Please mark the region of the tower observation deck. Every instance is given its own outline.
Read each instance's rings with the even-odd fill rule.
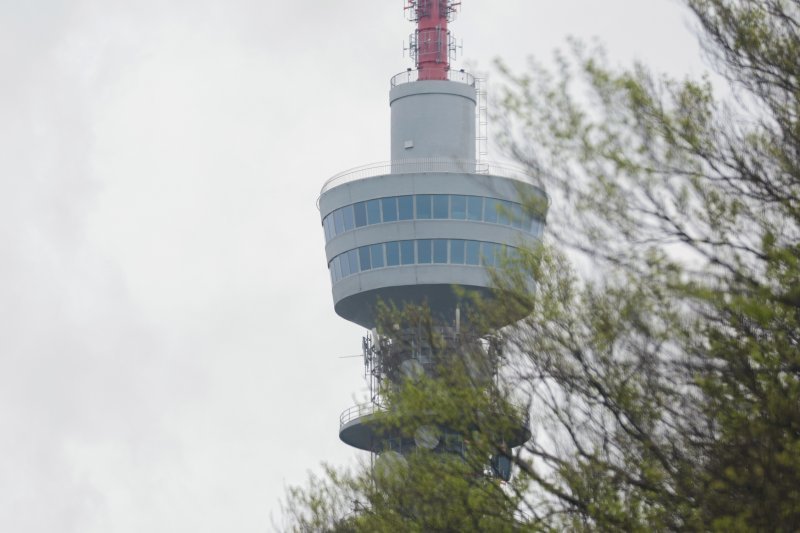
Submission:
[[[338,174],[324,183],[319,200],[335,313],[368,329],[377,327],[376,304],[381,301],[401,307],[409,304],[427,305],[445,336],[458,336],[458,317],[469,304],[468,293],[493,298],[489,269],[500,264],[503,257],[514,255],[520,246],[530,246],[540,240],[545,220],[527,213],[518,199],[527,195],[546,199],[545,193],[524,170],[476,160],[476,121],[478,96],[475,77],[461,70],[449,69],[456,49],[448,27],[462,2],[450,0],[406,0],[406,15],[418,25],[410,40],[410,50],[417,67],[392,77],[389,95],[391,114],[391,161],[367,165]],[[340,421],[340,438],[349,445],[378,454],[390,449],[404,453],[416,445],[413,441],[393,445],[372,431],[368,422],[381,403],[373,393],[373,403],[346,410]],[[380,380],[395,379],[380,368],[387,342],[379,342],[374,333],[364,339],[365,357],[371,361],[372,376]],[[425,362],[424,349],[397,353],[393,354],[435,373]],[[523,426],[508,445],[521,445],[530,435]],[[398,337],[388,344],[404,345]]]

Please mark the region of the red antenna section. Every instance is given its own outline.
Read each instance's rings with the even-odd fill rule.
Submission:
[[[448,29],[448,22],[453,20],[461,2],[454,0],[406,0],[405,10],[410,20],[417,22],[417,30],[411,35],[409,48],[411,56],[416,62],[419,80],[447,80],[450,59],[455,58],[456,47],[455,42]]]

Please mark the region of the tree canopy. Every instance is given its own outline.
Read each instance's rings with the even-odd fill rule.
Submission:
[[[800,2],[796,0],[683,0],[697,22],[698,34],[713,67],[726,83],[729,96],[717,97],[711,80],[677,80],[654,74],[642,64],[628,69],[611,68],[602,53],[574,45],[571,54],[560,55],[556,72],[534,65],[531,72],[519,75],[500,65],[506,80],[503,102],[503,139],[509,153],[543,181],[551,198],[546,242],[495,273],[500,299],[482,303],[480,316],[491,322],[520,304],[532,310],[527,318],[499,332],[507,352],[507,387],[528,400],[533,437],[512,456],[516,473],[509,484],[468,474],[460,461],[433,461],[423,454],[389,476],[371,476],[368,468],[346,476],[332,472],[312,489],[294,489],[287,502],[292,529],[314,531],[393,531],[402,516],[404,531],[626,530],[794,531],[800,529],[800,127]],[[470,390],[450,381],[413,386],[395,399],[397,405],[454,391]],[[473,445],[482,461],[499,443],[487,442]],[[410,499],[413,510],[399,516],[391,503]],[[529,198],[528,209],[540,213],[543,207]],[[536,291],[529,290],[530,276],[537,281]],[[409,491],[408,479],[422,492]],[[426,483],[416,478],[435,473]]]

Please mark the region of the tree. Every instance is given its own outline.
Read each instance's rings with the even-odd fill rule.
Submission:
[[[712,81],[675,80],[654,75],[642,65],[622,71],[609,68],[603,54],[574,44],[572,56],[558,56],[560,68],[555,74],[535,65],[531,74],[517,75],[500,66],[506,77],[504,142],[511,154],[544,181],[553,202],[548,213],[549,245],[525,252],[515,264],[495,274],[499,292],[515,296],[482,303],[479,317],[493,323],[513,305],[532,309],[528,318],[501,333],[512,355],[507,376],[528,395],[535,435],[513,458],[517,468],[502,517],[510,530],[652,530],[789,531],[800,529],[800,161],[800,3],[796,0],[683,0],[698,22],[698,31],[708,56],[733,95],[723,102],[715,96]],[[447,517],[468,514],[461,499],[447,502]],[[538,282],[536,292],[528,292],[530,275]],[[542,210],[530,199],[529,210]]]
[[[596,275],[586,282],[564,275],[558,259],[532,258],[531,267],[542,281],[534,314],[509,335],[531,367],[523,377],[543,416],[557,427],[565,448],[558,454],[534,443],[528,451],[548,464],[566,497],[557,498],[557,508],[587,526],[654,529],[795,530],[800,526],[800,461],[800,409],[798,353],[798,224],[800,123],[798,1],[688,0],[687,5],[697,17],[707,51],[737,99],[723,105],[714,99],[711,83],[656,78],[642,66],[618,73],[605,66],[602,56],[575,49],[576,62],[562,61],[562,71],[555,78],[540,70],[534,76],[510,77],[505,103],[511,113],[506,141],[517,158],[541,172],[554,199],[548,226],[561,246],[589,259]],[[590,104],[582,105],[576,96],[572,75],[580,75]]]
[[[311,477],[308,489],[291,489],[284,512],[290,519],[290,528],[295,531],[433,532],[438,531],[523,531],[527,524],[518,517],[526,483],[524,473],[510,482],[504,482],[503,461],[510,465],[511,452],[506,443],[525,441],[524,411],[514,404],[494,372],[497,355],[490,344],[475,334],[477,327],[465,327],[457,331],[437,326],[427,309],[407,305],[402,311],[384,308],[378,328],[384,341],[392,331],[391,347],[383,346],[381,352],[384,379],[379,392],[381,409],[371,415],[371,426],[378,436],[376,451],[380,454],[374,465],[364,465],[354,473],[328,469],[325,478]],[[403,376],[394,359],[407,352],[404,342],[424,347],[430,357],[429,368]],[[413,332],[408,337],[400,332]]]

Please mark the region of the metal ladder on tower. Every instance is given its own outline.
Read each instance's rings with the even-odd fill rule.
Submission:
[[[476,114],[477,123],[476,134],[476,171],[480,173],[488,171],[488,163],[486,159],[488,154],[488,113],[487,82],[486,78],[481,78],[475,77],[475,83],[477,99]]]

